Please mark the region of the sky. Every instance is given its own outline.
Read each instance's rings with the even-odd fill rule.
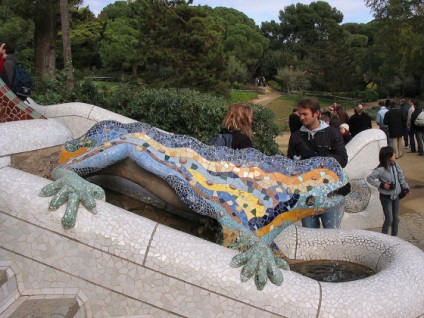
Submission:
[[[283,0],[194,0],[192,5],[207,5],[211,7],[217,7],[217,6],[233,8],[244,13],[255,21],[258,26],[263,22],[274,20],[278,22],[279,11],[292,4],[302,3],[307,4],[318,0],[312,0],[308,1],[302,0],[289,1]],[[344,17],[342,23],[352,22],[361,23],[367,23],[373,19],[370,9],[365,6],[365,0],[327,0],[330,6],[342,12]],[[91,11],[98,15],[102,9],[111,3],[113,3],[117,0],[84,0],[84,6],[89,6]]]

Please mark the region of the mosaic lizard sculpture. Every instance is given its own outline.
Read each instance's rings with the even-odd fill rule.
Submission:
[[[96,124],[83,136],[65,144],[62,150],[60,165],[53,171],[52,176],[56,181],[44,187],[39,195],[46,196],[54,196],[50,202],[50,209],[56,209],[67,201],[67,208],[62,220],[63,227],[69,228],[75,225],[78,206],[80,201],[89,210],[95,210],[95,199],[105,199],[104,190],[80,177],[95,172],[120,161],[129,158],[139,166],[163,179],[173,188],[180,199],[191,209],[197,213],[215,218],[223,225],[241,231],[250,248],[232,259],[231,265],[235,267],[244,265],[241,274],[241,280],[246,281],[254,275],[256,285],[259,290],[263,289],[268,278],[275,284],[280,286],[283,281],[283,276],[279,268],[289,269],[288,264],[280,258],[276,257],[269,246],[282,230],[299,219],[324,212],[326,208],[342,203],[343,197],[331,195],[334,191],[347,183],[348,179],[343,170],[333,158],[318,157],[308,160],[294,161],[282,156],[267,156],[252,148],[235,150],[229,148],[208,146],[189,136],[170,134],[144,123],[123,124],[115,121],[104,121]]]

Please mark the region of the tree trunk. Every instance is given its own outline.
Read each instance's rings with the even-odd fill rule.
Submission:
[[[51,1],[47,10],[51,12],[45,12],[40,19],[34,19],[35,27],[34,41],[35,43],[35,63],[36,75],[39,77],[54,77],[56,68],[55,57],[56,31],[56,15],[54,12],[54,6]]]
[[[64,62],[64,66],[67,71],[66,86],[68,92],[72,92],[74,88],[73,68],[72,59],[71,45],[70,32],[69,11],[68,4],[68,0],[60,0],[61,23],[62,29],[63,53]]]

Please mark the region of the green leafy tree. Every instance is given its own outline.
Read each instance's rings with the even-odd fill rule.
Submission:
[[[245,65],[234,57],[235,56],[230,56],[228,61],[227,72],[228,79],[230,83],[231,88],[233,88],[233,84],[236,82],[243,83],[249,80],[250,76],[248,71]]]
[[[424,87],[424,52],[422,49],[424,46],[424,13],[422,1],[409,0],[405,1],[366,0],[366,5],[370,7],[377,19],[381,21],[381,27],[379,30],[376,45],[380,52],[382,61],[380,68],[380,74],[394,83],[396,79],[400,79],[399,84],[395,92],[393,90],[393,85],[386,85],[387,87],[391,86],[387,93],[396,93],[405,94],[409,89],[409,94],[417,95],[422,94]],[[403,87],[400,83],[405,83],[411,76],[417,84],[415,89]]]
[[[278,82],[282,87],[286,88],[288,94],[289,93],[295,91],[302,91],[310,88],[311,84],[308,78],[308,73],[304,71],[300,71],[296,70],[291,66],[291,67],[282,68],[278,69],[278,73],[275,77]]]

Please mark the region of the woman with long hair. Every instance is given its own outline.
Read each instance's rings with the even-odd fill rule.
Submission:
[[[228,133],[232,133],[232,143],[231,148],[236,149],[241,149],[245,148],[252,147],[252,139],[253,133],[252,129],[253,117],[253,112],[251,108],[246,104],[240,103],[236,103],[231,106],[227,112],[223,120],[221,134]]]
[[[391,226],[391,236],[397,236],[398,232],[399,214],[400,202],[399,202],[401,194],[405,195],[410,193],[408,184],[405,180],[404,175],[402,170],[396,161],[396,157],[394,149],[391,146],[381,147],[379,154],[379,164],[367,178],[367,182],[376,187],[377,187],[380,194],[380,200],[383,210],[385,218],[382,228],[382,233],[388,234],[388,231]]]

